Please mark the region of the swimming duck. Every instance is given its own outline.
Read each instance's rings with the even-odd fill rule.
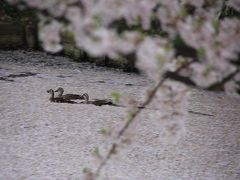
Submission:
[[[84,100],[86,97],[86,95],[88,96],[88,94],[83,94],[84,95],[72,94],[67,94],[63,95],[64,89],[60,87],[56,90],[54,91],[59,93],[57,97],[60,97],[67,100],[74,100],[79,99]]]
[[[113,100],[107,99],[95,99],[90,103],[96,105],[96,106],[109,105],[114,105],[112,101]]]
[[[54,90],[50,89],[51,90],[46,90],[48,91],[46,92],[51,94],[51,97],[48,99],[52,102],[59,103],[69,103],[73,104],[76,103],[76,102],[65,99],[61,97],[54,97]]]
[[[89,101],[89,98],[87,94],[83,94],[85,101],[81,102],[83,104],[93,104],[97,106],[107,105],[111,105],[114,106],[115,104],[111,101],[113,100],[107,99],[96,99]]]

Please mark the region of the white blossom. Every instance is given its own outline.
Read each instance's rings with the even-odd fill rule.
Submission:
[[[185,121],[186,113],[187,115],[186,109],[188,105],[189,92],[189,88],[181,83],[174,81],[167,80],[161,88],[157,91],[156,98],[153,103],[154,103],[154,107],[155,107],[162,110],[161,111],[157,111],[150,114],[149,116],[150,120],[154,120],[158,119],[159,124],[159,131],[161,140],[167,141],[168,143],[171,142],[175,142],[185,134]]]
[[[60,34],[62,26],[61,24],[56,21],[52,21],[51,23],[44,25],[40,26],[40,30],[39,39],[41,40],[46,51],[53,52],[57,52],[61,50],[62,49],[62,45],[60,44],[61,40]]]
[[[39,36],[43,46],[48,51],[56,52],[62,50],[60,32],[64,31],[65,22],[59,21],[59,17],[68,20],[68,30],[72,31],[77,47],[83,49],[93,56],[108,56],[112,58],[116,58],[120,56],[135,53],[137,58],[137,66],[152,79],[156,81],[167,71],[175,71],[179,66],[179,59],[175,55],[173,39],[179,34],[186,44],[194,49],[198,52],[198,63],[194,63],[185,69],[185,74],[191,74],[191,80],[201,87],[205,88],[215,83],[222,81],[225,77],[234,72],[237,68],[232,62],[237,61],[240,51],[240,23],[239,19],[225,17],[223,20],[218,20],[218,16],[224,2],[239,11],[239,0],[230,0],[226,1],[220,0],[207,1],[201,0],[197,1],[183,0],[160,0],[123,0],[119,1],[113,0],[51,0],[6,0],[13,4],[19,4],[23,1],[29,8],[39,9],[39,14],[43,10],[48,13],[51,18],[49,19],[40,18],[40,32]],[[119,34],[117,26],[113,26],[114,23],[120,21],[126,22],[126,26],[139,25],[144,30],[151,29],[151,23],[154,16],[159,22],[159,32],[164,31],[168,34],[164,38],[157,35],[153,37],[151,34],[139,32],[137,29],[127,29]],[[186,5],[190,5],[194,6],[193,12],[189,13]],[[51,21],[47,25],[45,21]]]
[[[173,60],[174,51],[173,50],[168,44],[165,40],[157,38],[146,38],[141,44],[137,50],[137,57],[138,59],[137,64],[138,68],[142,70],[144,72],[152,79],[157,82],[161,79],[159,78],[168,70],[168,64],[172,62]]]

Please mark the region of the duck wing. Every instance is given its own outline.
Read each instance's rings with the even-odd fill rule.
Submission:
[[[69,103],[74,104],[77,102],[69,100],[68,100],[61,97],[56,97],[55,99],[54,97],[54,102],[59,103]]]

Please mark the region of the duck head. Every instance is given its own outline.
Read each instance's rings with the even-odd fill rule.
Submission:
[[[61,87],[60,87],[56,90],[55,91],[55,92],[59,92],[59,95],[57,96],[62,96],[64,91],[65,90]]]
[[[46,92],[51,94],[55,92],[51,89],[47,90]]]
[[[85,92],[82,96],[87,103],[89,100],[89,95],[86,93]]]

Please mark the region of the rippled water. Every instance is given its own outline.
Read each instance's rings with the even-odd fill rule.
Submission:
[[[100,106],[81,104],[62,104],[49,102],[49,95],[45,91],[51,88],[56,89],[60,86],[64,88],[67,93],[88,93],[91,98],[111,98],[111,92],[119,92],[134,98],[141,102],[147,89],[152,86],[152,82],[142,76],[136,74],[124,73],[119,70],[99,67],[86,63],[76,63],[65,57],[53,56],[40,52],[12,51],[0,51],[0,174],[0,179],[82,179],[84,167],[90,167],[94,170],[99,162],[93,156],[94,149],[98,148],[101,154],[105,153],[111,143],[110,139],[100,133],[102,129],[118,129],[123,125],[123,121],[126,116],[126,107]],[[232,99],[221,94],[201,92],[196,92],[192,99],[189,107],[191,111],[196,111],[201,113],[190,114],[184,122],[186,132],[175,145],[167,145],[163,143],[161,134],[162,120],[153,116],[159,112],[150,108],[143,111],[127,133],[125,137],[130,138],[131,144],[122,143],[118,150],[118,154],[111,159],[104,169],[99,179],[128,180],[146,179],[150,180],[161,179],[240,179],[240,153],[240,146],[239,99]]]
[[[141,95],[144,91],[150,84],[148,80],[135,74],[128,73],[124,73],[120,70],[101,67],[97,67],[88,63],[80,63],[72,61],[68,58],[64,57],[47,55],[46,53],[38,52],[14,51],[0,51],[0,59],[1,63],[0,68],[0,82],[2,87],[7,86],[6,83],[11,83],[12,87],[19,89],[18,85],[22,83],[22,86],[29,91],[32,91],[30,85],[39,90],[35,90],[33,94],[29,94],[29,96],[36,96],[39,94],[43,96],[43,91],[52,88],[54,89],[60,86],[64,88],[66,92],[73,92],[77,93],[85,92],[89,93],[92,98],[102,98],[109,97],[112,91],[116,91],[122,93],[127,93],[142,99]]]
[[[90,160],[92,159],[92,151],[97,145],[108,146],[109,144],[104,137],[99,135],[99,131],[103,128],[118,127],[126,115],[126,109],[121,107],[85,105],[81,104],[61,104],[49,102],[49,95],[45,91],[51,88],[56,89],[59,87],[64,87],[66,93],[89,93],[90,99],[97,98],[111,98],[111,92],[117,92],[137,98],[139,101],[143,100],[145,91],[151,83],[147,79],[136,74],[124,73],[120,70],[101,67],[97,67],[88,63],[77,63],[65,57],[53,56],[40,52],[12,51],[0,51],[0,97],[1,101],[0,106],[0,168],[0,179],[6,179],[33,178],[33,179],[46,177],[58,179],[61,177],[64,179],[71,178],[79,178],[82,174],[83,167],[89,166],[96,167]]]

